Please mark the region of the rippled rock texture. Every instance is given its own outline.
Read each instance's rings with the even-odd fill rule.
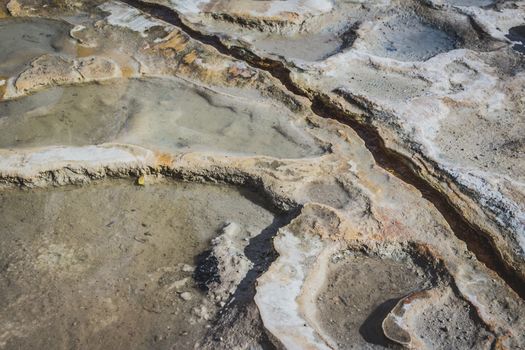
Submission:
[[[0,0],[0,217],[0,348],[179,349],[517,349],[525,347],[525,200],[523,144],[525,105],[525,6],[519,1],[442,0],[307,1],[203,0],[46,1],[40,0]]]

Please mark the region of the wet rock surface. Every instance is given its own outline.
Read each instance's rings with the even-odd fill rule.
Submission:
[[[281,114],[272,113],[276,106],[259,95],[257,103],[246,97],[219,93],[180,80],[151,78],[147,79],[120,80],[77,86],[54,87],[28,96],[0,103],[0,123],[2,131],[0,146],[4,148],[61,145],[79,145],[118,142],[154,147],[162,151],[185,150],[196,150],[246,154],[261,154],[286,158],[297,158],[321,154],[322,150],[309,135],[298,127],[301,122],[283,107]]]
[[[521,51],[524,4],[516,1],[206,1],[68,1],[14,0],[0,2],[0,142],[0,348],[195,349],[364,349],[373,348],[460,349],[517,349],[525,347],[523,171],[524,57]]]
[[[66,22],[62,21],[43,18],[25,19],[9,19],[3,19],[0,23],[0,39],[2,43],[2,52],[0,56],[0,76],[7,77],[20,72],[32,60],[44,54],[61,52],[70,53],[74,53],[74,41],[69,35],[69,30],[73,27]]]

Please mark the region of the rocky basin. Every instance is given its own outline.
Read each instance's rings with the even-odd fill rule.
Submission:
[[[523,144],[525,105],[525,8],[520,1],[443,0],[305,1],[142,0],[77,1],[0,0],[0,336],[0,349],[434,349],[524,349],[525,345],[525,202]]]
[[[212,239],[226,225],[237,225],[239,230],[231,237],[233,241],[256,235],[272,224],[273,214],[252,202],[253,195],[246,197],[236,189],[202,184],[160,183],[138,188],[132,181],[113,180],[83,187],[64,187],[47,190],[9,190],[1,192],[2,234],[1,260],[4,267],[0,287],[2,313],[0,346],[4,348],[90,348],[95,349],[169,347],[175,345],[188,349],[203,339],[205,332],[218,309],[195,284],[193,276],[198,256],[208,249]]]

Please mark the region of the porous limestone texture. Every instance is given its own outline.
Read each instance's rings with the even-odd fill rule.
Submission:
[[[210,7],[197,16],[189,15],[174,2],[166,5],[181,15],[183,23],[202,34],[213,36],[228,48],[243,48],[242,56],[256,64],[271,66],[267,60],[282,66],[275,76],[286,76],[287,85],[321,106],[330,106],[333,118],[348,120],[375,129],[386,149],[402,156],[417,175],[440,192],[469,223],[486,238],[510,273],[525,282],[525,204],[523,135],[525,131],[525,57],[523,52],[525,13],[525,4],[521,1],[431,1],[350,2],[333,0],[331,11],[314,14],[304,20],[294,33],[274,31],[274,26],[261,20],[255,25],[246,23],[245,18],[228,19]],[[298,37],[307,38],[330,31],[343,44],[329,54],[316,57],[307,53],[299,55],[289,52]],[[301,45],[305,50],[314,53],[323,52],[324,44],[308,39],[306,45]],[[273,41],[277,46],[268,45],[267,41]]]
[[[520,49],[525,7],[517,1],[341,1],[337,0],[281,1],[79,1],[0,0],[0,38],[22,38],[17,42],[0,43],[0,103],[0,315],[0,349],[35,348],[152,349],[525,349],[525,294],[523,150],[525,62]]]

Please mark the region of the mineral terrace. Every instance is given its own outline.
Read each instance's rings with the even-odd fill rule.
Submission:
[[[525,2],[512,0],[42,0],[0,0],[0,349],[525,349]]]

